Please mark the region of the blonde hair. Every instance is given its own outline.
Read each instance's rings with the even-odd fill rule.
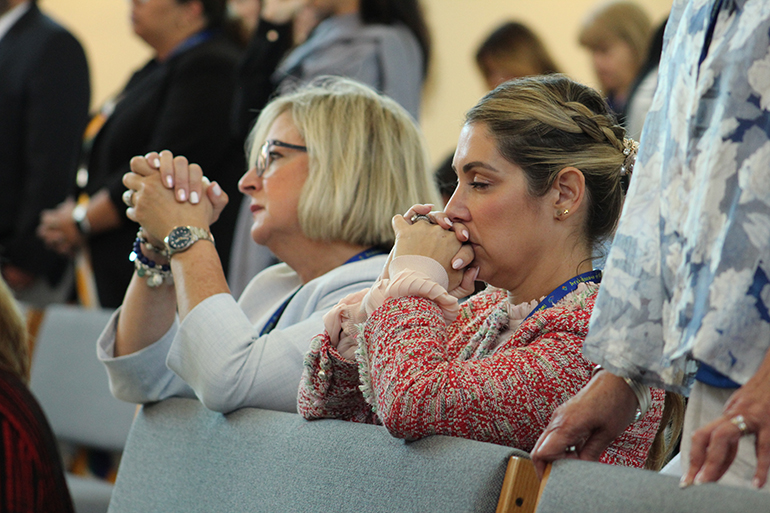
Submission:
[[[27,341],[27,330],[25,321],[11,292],[4,280],[0,279],[0,369],[10,372],[26,383],[28,382],[30,368]]]
[[[603,42],[613,39],[618,39],[628,44],[635,56],[635,69],[639,69],[645,61],[650,47],[653,30],[651,20],[643,8],[634,2],[624,1],[611,1],[598,7],[588,15],[583,23],[578,39],[580,44],[588,48],[598,48]]]
[[[279,97],[267,105],[260,115],[250,137],[249,166],[253,167],[260,147],[265,141],[268,130],[277,117],[287,111],[305,142],[308,154],[308,177],[303,185],[298,208],[299,222],[304,234],[311,239],[344,242],[365,246],[389,247],[395,241],[390,219],[393,215],[404,212],[415,203],[432,203],[439,205],[440,198],[430,172],[423,136],[408,112],[394,101],[353,80],[337,77],[323,77],[292,93]]]
[[[466,124],[482,123],[496,140],[498,151],[509,161],[521,167],[527,177],[530,196],[537,197],[546,194],[559,172],[566,167],[576,167],[584,174],[588,203],[588,207],[583,236],[589,248],[594,248],[613,233],[621,211],[624,193],[627,186],[628,174],[621,176],[621,169],[626,159],[624,152],[625,129],[618,125],[599,93],[587,86],[575,82],[563,75],[552,75],[522,78],[504,83],[486,95],[466,115]]]

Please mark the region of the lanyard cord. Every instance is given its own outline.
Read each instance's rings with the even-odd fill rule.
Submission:
[[[531,316],[536,313],[551,307],[557,303],[568,294],[576,290],[578,285],[585,282],[591,282],[600,283],[602,278],[602,273],[599,269],[583,273],[565,282],[550,293],[527,315],[522,323],[526,321]]]
[[[284,301],[273,314],[260,332],[260,336],[268,334],[275,328],[286,308],[291,301],[302,288],[301,284],[291,295],[291,296]],[[378,255],[385,254],[387,252],[379,248],[374,247],[363,251],[355,255],[343,263],[342,265],[344,265],[362,260],[365,260]]]

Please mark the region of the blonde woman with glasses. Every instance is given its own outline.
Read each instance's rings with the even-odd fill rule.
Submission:
[[[133,252],[136,271],[121,307],[98,343],[99,355],[106,365],[114,395],[128,401],[142,403],[172,396],[198,397],[206,407],[221,413],[248,406],[295,412],[297,387],[310,338],[323,329],[322,316],[345,295],[371,285],[380,273],[394,239],[390,218],[421,198],[438,199],[429,173],[422,135],[407,112],[395,102],[358,83],[346,79],[328,78],[273,101],[263,110],[251,135],[250,170],[240,179],[240,191],[250,197],[253,222],[251,233],[255,242],[266,246],[284,262],[259,273],[250,283],[237,303],[230,293],[208,229],[227,201],[216,182],[205,188],[200,167],[166,151],[132,159],[132,172],[124,178],[129,217],[142,225]],[[200,197],[199,203],[177,201],[179,190],[186,190],[185,197]]]

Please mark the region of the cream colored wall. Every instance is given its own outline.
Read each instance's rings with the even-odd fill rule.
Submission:
[[[438,162],[454,148],[464,113],[486,91],[473,62],[475,48],[489,31],[504,20],[513,19],[527,23],[540,35],[564,72],[581,81],[595,85],[588,56],[576,43],[578,25],[585,14],[598,0],[422,0],[433,33],[434,51],[431,80],[427,87],[421,120],[433,161]],[[40,6],[71,29],[85,46],[90,63],[94,106],[120,89],[132,72],[150,57],[148,49],[131,31],[128,18],[131,2],[123,0],[40,0]],[[656,23],[664,18],[671,5],[671,0],[643,0],[643,4]]]

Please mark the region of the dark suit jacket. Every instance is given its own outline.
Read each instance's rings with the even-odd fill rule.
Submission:
[[[35,234],[41,210],[54,207],[64,200],[74,179],[82,134],[87,120],[90,95],[88,68],[83,48],[74,37],[33,5],[0,40],[0,255],[9,262],[39,276],[45,276],[52,285],[59,279],[67,261],[47,250]]]
[[[221,35],[215,35],[205,41],[162,62],[152,60],[133,75],[120,95],[114,110],[94,140],[88,164],[89,177],[87,190],[91,195],[106,187],[117,210],[126,210],[121,198],[125,189],[121,177],[130,170],[129,161],[134,156],[167,149],[201,165],[206,176],[218,182],[231,198],[238,198],[237,181],[244,170],[232,164],[233,160],[242,161],[243,148],[230,136],[230,113],[235,84],[235,69],[239,56],[238,48]],[[98,295],[102,306],[115,307],[120,305],[134,268],[128,259],[138,226],[124,217],[122,226],[115,230],[93,236],[90,240],[91,255]],[[227,263],[237,208],[230,205],[212,228],[222,261]]]

